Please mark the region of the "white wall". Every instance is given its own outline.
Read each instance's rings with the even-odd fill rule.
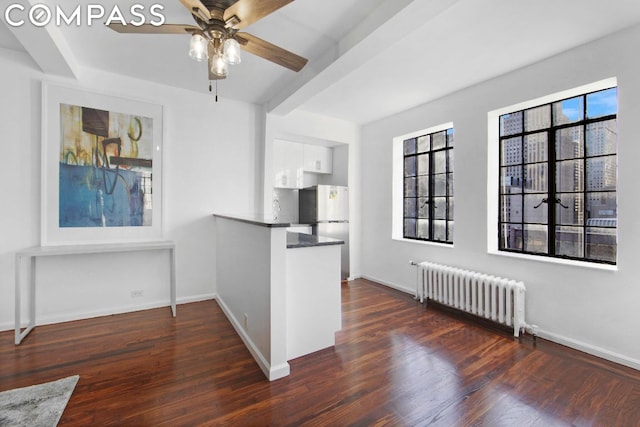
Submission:
[[[0,331],[13,328],[14,274],[14,251],[40,244],[40,134],[41,80],[60,82],[116,96],[138,99],[164,105],[164,170],[165,238],[176,241],[178,303],[209,298],[215,294],[215,257],[214,212],[255,212],[261,202],[262,154],[261,114],[256,106],[223,99],[217,104],[205,90],[200,94],[84,68],[79,82],[57,79],[43,74],[26,54],[0,49],[0,116],[3,122],[0,128],[2,199],[0,214]],[[43,260],[38,266],[38,324],[169,304],[167,253],[139,253],[65,257]],[[131,299],[131,290],[144,290],[144,298]]]
[[[428,260],[522,280],[527,286],[527,323],[539,325],[543,336],[640,369],[640,292],[637,256],[640,239],[640,199],[637,188],[637,172],[640,159],[640,145],[636,142],[640,131],[640,59],[637,54],[640,27],[635,27],[544,61],[391,117],[366,125],[362,131],[362,270],[365,276],[408,291],[415,289],[416,273],[409,260]],[[487,254],[487,113],[492,110],[604,79],[617,76],[619,91],[619,188],[619,235],[617,272],[547,262],[510,258]],[[456,136],[455,161],[455,235],[453,247],[447,247],[391,240],[392,141],[394,137],[453,120]]]

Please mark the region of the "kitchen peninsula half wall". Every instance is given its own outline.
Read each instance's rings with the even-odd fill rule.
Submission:
[[[290,375],[289,360],[335,345],[335,333],[341,329],[341,281],[340,277],[341,253],[340,247],[344,242],[340,240],[286,231],[292,224],[284,221],[270,221],[260,217],[220,215],[215,214],[217,302],[269,380],[274,380]]]

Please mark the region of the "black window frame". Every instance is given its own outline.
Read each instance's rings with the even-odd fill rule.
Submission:
[[[453,126],[439,131],[427,133],[403,140],[403,238],[413,240],[453,245],[454,231],[454,194],[453,190],[455,134]],[[436,158],[444,156],[444,171],[438,170]],[[427,223],[426,235],[420,231],[420,224]],[[422,173],[419,157],[423,160],[423,168],[426,167],[428,173]],[[414,171],[410,170],[409,164],[413,164]],[[440,142],[444,137],[444,145]],[[424,162],[425,156],[428,162]],[[428,148],[424,148],[428,143]]]
[[[617,265],[618,234],[617,220],[618,192],[617,159],[619,142],[617,135],[618,115],[617,102],[618,96],[617,85],[602,89],[588,92],[500,115],[498,119],[499,168],[498,199],[498,250],[503,251],[537,256],[581,261],[589,263]],[[615,151],[606,153],[592,154],[588,152],[588,130],[598,130],[592,125],[602,123],[605,131],[610,129],[603,124],[615,120]],[[615,167],[614,189],[601,188],[597,189],[590,188],[590,173],[589,162],[593,159],[613,160]],[[616,102],[615,113],[592,117],[588,116],[589,96],[607,91],[615,89]],[[597,218],[591,218],[588,209],[590,203],[599,194],[613,195],[614,216],[611,221],[601,221]],[[613,246],[613,259],[590,257],[589,246],[599,244],[590,240],[589,229],[604,229],[613,230],[613,243],[607,242],[609,235],[603,234],[601,247]],[[546,160],[527,161],[526,137],[536,135],[546,134]],[[546,253],[525,249],[528,237],[527,224],[546,228],[547,236]],[[581,155],[567,156],[557,152],[564,149],[560,134],[564,129],[570,133],[572,129],[581,132]],[[564,122],[556,120],[557,110],[554,106],[581,98],[581,119]],[[542,169],[546,166],[547,191],[527,191],[527,167]],[[546,208],[546,224],[525,221],[526,197],[532,195],[542,196],[533,209]],[[574,236],[582,246],[582,256],[564,255],[558,247],[571,233],[565,230],[572,229],[580,228],[582,234]],[[549,108],[548,126],[528,130],[526,124],[526,112],[536,110],[542,108]],[[574,162],[574,187],[578,181],[582,189],[562,190],[563,171],[560,164]],[[503,117],[522,114],[521,119],[522,130],[510,133],[503,133]],[[561,209],[571,208],[569,200],[573,200],[575,212],[581,215],[582,223],[567,224],[562,218]],[[504,213],[512,207],[506,199],[512,200],[520,196],[520,221],[505,220]],[[507,178],[503,183],[503,170],[511,167],[521,169],[520,174],[515,180],[510,175],[508,188],[520,186],[520,193],[505,191]],[[512,153],[507,153],[507,140],[520,139],[520,160],[516,163],[509,163],[514,158]],[[509,247],[507,240],[518,240],[517,225],[519,225],[520,248]],[[513,225],[514,235],[508,234],[505,230],[507,225]],[[563,231],[557,232],[558,228],[565,227],[564,236]],[[575,207],[581,205],[581,212]],[[591,238],[597,235],[592,231]],[[589,220],[594,220],[590,225]]]

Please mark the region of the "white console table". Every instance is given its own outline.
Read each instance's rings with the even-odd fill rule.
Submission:
[[[36,324],[36,258],[41,257],[72,255],[97,254],[119,252],[129,252],[159,250],[168,250],[170,254],[170,300],[172,315],[176,316],[175,252],[175,244],[171,241],[154,241],[150,242],[144,242],[109,244],[71,245],[42,247],[40,246],[29,248],[16,252],[15,261],[15,344],[17,345],[29,334]],[[21,286],[22,280],[21,276],[22,264],[25,259],[29,260],[28,278],[30,286],[29,306],[31,314],[28,325],[23,332],[21,325]]]

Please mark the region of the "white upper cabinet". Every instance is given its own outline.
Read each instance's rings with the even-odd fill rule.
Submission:
[[[333,153],[331,148],[315,145],[304,144],[304,171],[307,172],[330,174],[332,173]]]
[[[302,188],[303,184],[303,172],[304,152],[302,144],[279,140],[275,140],[273,154],[274,178],[274,187],[279,188]]]
[[[281,140],[274,140],[273,158],[274,184],[274,188],[286,188],[297,189],[306,187],[317,184],[317,175],[312,174],[332,174],[333,153],[333,149],[321,146],[298,143]]]

